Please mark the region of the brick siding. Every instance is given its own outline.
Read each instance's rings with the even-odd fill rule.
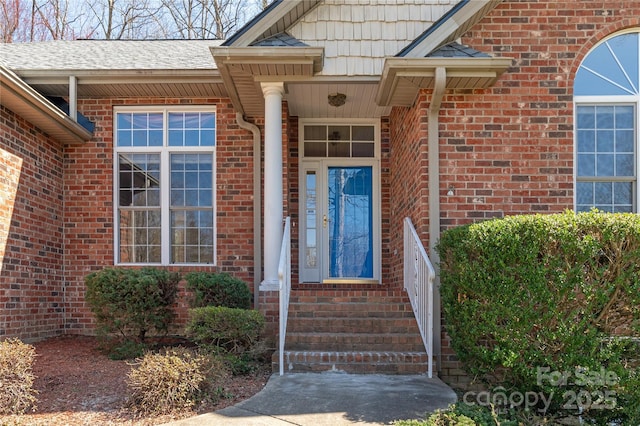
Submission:
[[[30,341],[60,334],[64,323],[63,270],[63,147],[12,112],[0,106],[0,338],[20,336],[23,340]]]

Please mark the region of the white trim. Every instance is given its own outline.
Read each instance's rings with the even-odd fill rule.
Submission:
[[[217,171],[218,119],[216,106],[208,104],[198,105],[164,105],[132,106],[114,106],[112,115],[113,127],[113,193],[114,265],[133,266],[217,266],[217,235],[218,231],[217,218]],[[170,263],[170,241],[171,237],[170,214],[170,153],[211,153],[213,168],[212,175],[213,243],[213,256],[212,263]],[[120,253],[119,226],[118,212],[119,208],[119,153],[160,154],[160,181],[161,241],[161,261],[156,263],[119,262]],[[173,112],[206,112],[215,114],[215,141],[213,147],[200,147],[168,146],[168,114]],[[117,140],[118,124],[117,115],[125,112],[138,113],[163,113],[163,145],[150,147],[117,147]]]

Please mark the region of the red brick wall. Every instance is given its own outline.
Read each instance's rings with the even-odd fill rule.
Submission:
[[[62,145],[53,140],[10,111],[0,105],[0,337],[19,337],[28,341],[35,340],[59,334],[62,330],[64,321],[63,276],[63,213],[62,209],[63,151]]]
[[[96,124],[95,136],[92,141],[82,145],[68,147],[65,151],[64,171],[65,205],[64,217],[65,225],[67,312],[66,327],[68,333],[91,333],[93,326],[92,316],[84,302],[84,276],[91,272],[114,264],[113,213],[113,108],[122,105],[159,105],[170,104],[215,105],[217,110],[216,181],[217,267],[173,267],[167,268],[184,273],[194,270],[215,271],[225,271],[243,279],[253,291],[253,139],[251,133],[240,128],[236,123],[235,112],[228,99],[86,99],[79,102],[78,110]],[[186,320],[186,303],[183,299],[179,306],[179,322]]]
[[[515,214],[559,212],[573,207],[574,188],[573,105],[573,82],[578,66],[588,51],[601,39],[619,30],[640,25],[640,2],[567,1],[505,1],[462,38],[462,43],[496,56],[513,58],[513,66],[489,89],[446,93],[440,114],[440,178],[441,225],[443,229],[475,221]],[[429,241],[428,229],[426,108],[430,92],[423,91],[413,108],[396,108],[391,112],[392,156],[392,223],[398,222],[400,215],[410,215],[425,244]],[[448,338],[445,334],[443,344],[443,373],[453,383],[464,384],[468,379],[460,378],[460,365],[449,349]],[[400,238],[392,238],[392,247],[400,247]],[[447,191],[453,185],[454,196],[448,196]]]

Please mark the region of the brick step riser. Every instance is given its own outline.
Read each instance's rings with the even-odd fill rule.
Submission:
[[[402,353],[394,352],[370,352],[365,351],[359,352],[302,352],[289,351],[285,352],[284,372],[308,372],[341,371],[356,374],[423,374],[427,372],[428,367],[426,354],[418,352],[413,353],[409,352]],[[278,353],[274,353],[272,360],[272,367],[274,372],[278,371],[279,365]]]
[[[366,320],[358,319],[354,320],[344,319],[304,319],[296,318],[288,320],[287,327],[287,333],[313,332],[340,333],[388,333],[393,334],[400,333],[404,334],[408,333],[412,334],[416,332],[416,327],[415,320],[411,319],[403,320]]]
[[[319,336],[311,337],[304,335],[287,336],[285,347],[287,350],[304,351],[402,351],[407,352],[424,351],[424,345],[419,337],[413,338],[402,337],[402,340],[390,338],[382,339],[374,339],[369,336],[355,337],[352,335],[338,335],[334,337],[324,336]]]
[[[289,309],[289,318],[308,318],[312,317],[321,318],[400,318],[414,318],[413,312],[383,311],[359,310],[324,310],[320,309],[314,310],[306,308],[308,309]]]

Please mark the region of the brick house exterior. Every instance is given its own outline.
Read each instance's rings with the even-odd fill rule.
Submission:
[[[189,64],[176,63],[174,69],[152,81],[163,67],[148,63],[152,82],[134,76],[119,82],[108,69],[110,59],[96,69],[86,54],[96,46],[132,57],[146,42],[67,41],[46,53],[32,45],[1,45],[0,54],[8,77],[19,80],[29,96],[62,96],[71,103],[69,76],[78,73],[77,110],[96,125],[90,134],[68,127],[71,137],[50,134],[46,119],[32,119],[13,97],[5,96],[8,85],[3,77],[0,129],[0,184],[2,201],[0,232],[0,336],[33,340],[64,333],[91,333],[93,320],[83,300],[85,274],[118,263],[114,235],[115,113],[125,107],[215,106],[215,264],[161,265],[177,271],[228,271],[252,284],[255,305],[267,315],[274,335],[278,293],[274,283],[273,247],[279,247],[278,214],[292,217],[293,303],[312,307],[329,302],[338,312],[353,309],[353,302],[388,303],[371,310],[399,312],[395,325],[383,325],[380,334],[416,335],[415,325],[405,320],[412,311],[403,289],[403,218],[410,217],[427,249],[433,246],[441,230],[470,222],[515,214],[550,213],[576,208],[577,181],[574,82],[582,62],[595,47],[614,34],[640,28],[640,4],[632,1],[422,1],[394,3],[328,0],[307,2],[277,1],[226,42],[165,45],[202,55],[201,81],[189,74]],[[313,266],[302,266],[312,242],[302,235],[321,227],[321,215],[313,225],[308,219],[331,209],[307,212],[311,182],[338,170],[373,169],[370,200],[373,211],[373,271],[363,279],[336,279],[328,266],[317,274]],[[331,155],[310,155],[315,140],[304,132],[322,131],[352,126],[350,132],[375,130],[370,160],[358,162],[354,157],[332,162]],[[444,332],[437,339],[441,375],[455,377],[459,369]],[[327,94],[346,93],[345,106],[327,106]],[[392,340],[391,345],[408,346],[399,352],[413,352],[414,337]],[[80,60],[57,58],[64,64],[57,66],[55,56],[77,52]],[[434,142],[438,151],[436,172],[429,167]],[[187,302],[181,301],[180,320],[185,320]],[[283,211],[271,214],[273,197]],[[396,31],[387,40],[376,31]],[[350,140],[351,150],[360,149],[359,140]],[[274,170],[274,153],[283,163]],[[282,197],[272,190],[281,182]],[[282,118],[274,133],[274,117]]]

